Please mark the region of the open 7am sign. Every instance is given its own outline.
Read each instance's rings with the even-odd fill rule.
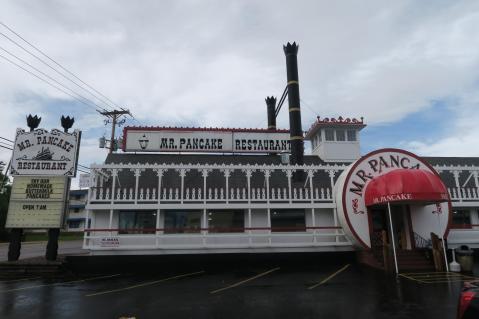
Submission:
[[[22,129],[17,129],[15,142],[12,159],[11,174],[15,176],[22,175],[49,176],[66,176],[75,177],[81,135],[81,131],[77,130],[71,133],[67,133],[56,129],[51,130],[50,132],[44,129],[37,129],[31,132],[27,132]]]

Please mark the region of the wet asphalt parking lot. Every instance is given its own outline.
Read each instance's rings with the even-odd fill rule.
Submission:
[[[256,265],[248,263],[230,263],[209,265],[205,263],[185,263],[177,267],[171,265],[142,273],[140,265],[135,266],[135,270],[98,274],[66,274],[47,277],[24,276],[0,279],[0,318],[119,318],[124,317],[147,318],[455,318],[458,296],[463,281],[474,279],[472,274],[467,277],[459,275],[435,273],[408,273],[403,276],[389,276],[379,271],[357,265],[351,260],[340,260],[326,264],[317,259],[288,263],[273,259]]]

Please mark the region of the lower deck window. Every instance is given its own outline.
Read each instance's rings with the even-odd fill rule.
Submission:
[[[69,221],[69,228],[80,228],[80,221]]]
[[[154,234],[156,230],[156,211],[145,211],[141,212],[135,211],[120,211],[119,214],[119,234]]]
[[[461,226],[465,227],[464,226],[470,227],[471,223],[470,212],[469,210],[456,210],[458,211],[454,211],[452,215],[452,221],[453,225]]]
[[[208,212],[208,217],[209,233],[221,233],[240,232],[244,232],[244,211],[227,211],[213,210]]]
[[[175,211],[165,211],[164,233],[199,233],[201,230],[201,221],[202,211]]]
[[[299,209],[293,210],[283,209],[271,210],[271,232],[287,232],[302,231],[306,231],[305,220],[305,210]]]

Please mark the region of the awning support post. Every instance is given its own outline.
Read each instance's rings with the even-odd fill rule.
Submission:
[[[398,274],[398,267],[396,251],[395,237],[394,234],[393,226],[391,213],[390,202],[388,202],[388,210],[390,225],[391,239],[393,248],[393,252],[395,265],[396,274]]]

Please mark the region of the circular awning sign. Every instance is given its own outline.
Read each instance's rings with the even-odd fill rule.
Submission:
[[[338,217],[347,236],[357,246],[367,248],[371,247],[370,234],[370,220],[368,212],[368,206],[401,203],[411,204],[411,214],[413,230],[425,238],[429,238],[432,231],[442,237],[446,233],[449,219],[449,198],[447,191],[438,174],[429,164],[414,154],[400,149],[381,149],[372,152],[360,158],[342,173],[335,185],[335,194]]]

